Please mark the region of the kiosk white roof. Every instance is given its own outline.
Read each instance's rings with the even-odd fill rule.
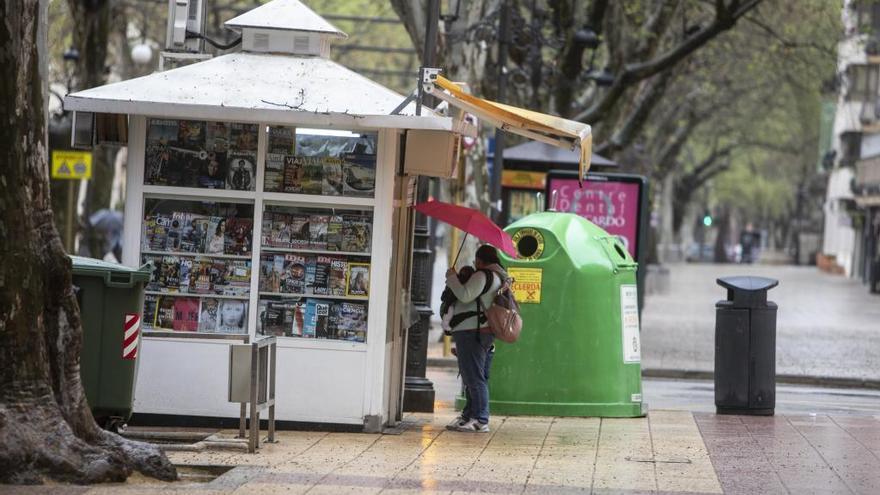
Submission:
[[[403,96],[330,60],[322,58],[240,52],[223,56],[171,70],[73,93],[65,98],[64,106],[66,110],[142,115],[186,119],[227,120],[336,127],[422,129],[449,130],[453,127],[451,118],[437,116],[425,108],[421,117],[414,115],[414,104],[410,104],[398,116],[390,113],[405,100]]]
[[[224,23],[228,28],[239,31],[243,28],[254,28],[277,29],[313,32],[333,35],[339,38],[347,38],[347,34],[338,29],[298,0],[275,0],[247,12]]]

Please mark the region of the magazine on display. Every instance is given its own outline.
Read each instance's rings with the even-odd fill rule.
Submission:
[[[341,296],[346,295],[346,273],[348,269],[348,263],[346,259],[342,258],[331,258],[330,267],[330,275],[329,280],[328,295]]]
[[[366,303],[352,302],[340,302],[336,304],[337,318],[337,334],[340,339],[359,342],[365,342],[367,327],[367,307]]]
[[[206,147],[209,152],[223,153],[225,154],[229,148],[229,125],[224,122],[207,122],[206,135]]]
[[[331,266],[332,258],[325,256],[317,256],[309,259],[309,267],[314,266],[312,285],[312,293],[316,295],[329,295],[330,285],[329,287],[330,280]]]
[[[303,185],[305,169],[304,164],[294,156],[285,156],[283,162],[283,192],[290,193],[303,193]]]
[[[219,309],[219,322],[217,328],[217,333],[236,334],[246,334],[247,310],[248,302],[234,299],[221,299]]]
[[[368,297],[369,293],[370,263],[358,263],[350,262],[348,265],[348,271],[346,277],[345,296]]]
[[[153,323],[153,329],[173,330],[175,297],[165,296],[159,296],[157,299],[155,315]]]
[[[215,298],[202,298],[199,310],[199,317],[197,331],[204,333],[213,333],[217,331],[219,320],[219,316],[220,300]]]
[[[299,294],[305,294],[305,285],[306,257],[297,255],[284,255],[283,271],[281,275],[281,292]]]
[[[329,215],[328,219],[326,239],[326,249],[332,251],[343,251],[343,236],[344,220],[341,215]]]
[[[230,123],[230,147],[232,151],[239,152],[250,152],[255,153],[257,150],[257,138],[258,128],[256,124],[234,123]]]
[[[150,270],[150,279],[145,286],[145,290],[152,291],[156,291],[160,290],[161,286],[160,282],[162,270],[162,261],[163,257],[160,255],[142,255],[141,260],[141,265],[148,265]]]
[[[312,299],[306,299],[306,304],[305,321],[303,331],[303,336],[319,338],[327,338],[328,333],[329,314],[330,302],[324,300]]]
[[[288,336],[302,336],[305,317],[305,303],[291,299],[285,299],[281,300],[260,300],[259,305],[259,312],[257,328],[257,332],[263,335]]]
[[[325,215],[311,215],[309,218],[309,232],[310,236],[309,243],[309,248],[317,250],[323,250],[327,249],[327,234],[328,230],[329,216]]]
[[[179,265],[179,291],[183,293],[187,293],[190,291],[193,262],[192,258],[180,258]]]
[[[284,166],[285,156],[277,153],[269,153],[266,157],[265,171],[264,188],[265,192],[284,192]]]
[[[320,157],[300,156],[296,156],[294,162],[295,166],[302,163],[302,168],[301,193],[305,194],[320,195],[323,193],[323,161]]]
[[[256,178],[256,156],[254,153],[238,151],[230,154],[228,160],[228,170],[226,184],[226,189],[244,191],[251,191],[255,190]]]
[[[149,330],[154,328],[154,324],[156,317],[157,305],[159,296],[150,294],[146,294],[144,297],[144,304],[142,320],[142,328],[145,330]]]
[[[341,196],[343,192],[343,162],[338,159],[330,157],[322,157],[323,164],[322,187],[322,194],[326,196]]]
[[[187,297],[179,297],[174,300],[173,310],[174,316],[172,324],[172,329],[176,331],[181,331],[194,332],[198,330],[199,306],[199,299]]]
[[[246,255],[250,254],[251,249],[253,225],[253,220],[249,218],[240,218],[232,217],[227,220],[225,227],[225,253],[233,255]]]
[[[362,252],[366,253],[370,251],[372,231],[371,224],[368,217],[361,215],[346,215],[344,218],[342,240],[342,250],[350,252]]]
[[[225,278],[226,284],[222,293],[223,295],[244,296],[249,293],[250,285],[250,261],[244,260],[228,260],[226,263],[226,274]]]
[[[294,155],[295,147],[295,128],[283,126],[270,126],[268,136],[268,153],[287,155]]]
[[[193,265],[193,273],[189,276],[192,280],[192,292],[200,294],[207,294],[212,293],[213,289],[211,282],[211,278],[210,274],[213,263],[210,259],[197,259]]]
[[[347,196],[364,197],[373,197],[375,193],[376,155],[358,154],[350,153],[343,156],[344,163],[343,195]]]

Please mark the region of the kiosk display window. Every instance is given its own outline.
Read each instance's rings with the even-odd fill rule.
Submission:
[[[214,333],[245,334],[250,290],[254,208],[252,204],[246,204],[169,199],[147,198],[144,203],[145,210],[141,243],[141,263],[151,266],[151,277],[145,288],[144,330]]]
[[[370,242],[372,230],[372,212],[364,210],[328,208],[308,208],[268,205],[263,213],[259,276],[259,302],[256,332],[266,335],[341,340],[365,342],[370,273]]]
[[[248,191],[254,191],[256,183],[258,128],[256,124],[159,119],[149,119],[147,125],[144,183],[150,185]]]
[[[369,133],[359,134],[344,132],[332,132],[276,126],[269,127],[264,191],[271,192],[332,196],[364,197],[373,198],[375,191],[377,135]]]

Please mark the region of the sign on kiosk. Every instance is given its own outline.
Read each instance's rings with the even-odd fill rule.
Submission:
[[[91,178],[92,166],[92,153],[87,151],[56,150],[52,152],[51,173],[51,177],[55,179],[79,179],[88,180]]]

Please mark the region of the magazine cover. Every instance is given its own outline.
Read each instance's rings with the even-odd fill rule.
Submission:
[[[179,291],[187,294],[190,290],[191,284],[191,277],[193,265],[193,260],[190,258],[181,258],[179,264]]]
[[[283,175],[283,192],[290,193],[303,193],[304,167],[303,163],[294,156],[284,156]]]
[[[142,328],[145,330],[150,330],[154,328],[154,324],[156,317],[157,305],[159,296],[148,294],[144,296],[144,304],[142,322]]]
[[[346,278],[345,296],[365,297],[369,297],[369,287],[370,267],[370,263],[356,263],[352,262],[348,264],[348,270]]]
[[[273,224],[273,214],[268,211],[264,213],[262,220],[261,236],[261,240],[260,245],[264,247],[272,247],[271,241]]]
[[[226,222],[225,235],[225,253],[233,255],[248,255],[251,251],[253,220],[249,218],[240,218],[232,217]]]
[[[157,226],[156,217],[150,215],[144,218],[141,241],[141,250],[144,251],[152,250],[151,245],[156,234],[156,228]]]
[[[168,229],[170,225],[171,221],[170,217],[163,215],[156,215],[152,235],[149,241],[149,249],[155,251],[166,251]]]
[[[211,262],[210,271],[210,278],[213,291],[218,294],[222,294],[226,288],[227,285],[226,276],[227,269],[225,260],[217,259]]]
[[[207,231],[207,235],[205,252],[209,254],[224,254],[226,223],[226,218],[213,216],[208,218]]]
[[[310,240],[309,245],[310,249],[323,250],[327,249],[327,236],[329,217],[326,215],[311,215],[309,218],[309,224]]]
[[[346,274],[348,267],[348,263],[346,259],[342,258],[331,258],[330,269],[329,286],[328,295],[341,296],[346,295]]]
[[[220,300],[215,298],[202,298],[200,308],[197,332],[212,333],[217,331],[219,320],[219,312]]]
[[[226,178],[226,189],[245,191],[251,191],[255,190],[256,164],[256,157],[255,153],[243,152],[238,152],[229,154],[228,163],[228,172]]]
[[[284,336],[284,309],[282,304],[272,300],[260,300],[258,304],[257,333],[263,335]]]
[[[311,236],[311,224],[309,215],[293,214],[285,217],[290,235],[290,247],[295,248],[300,248],[304,249],[309,247]]]
[[[153,324],[154,329],[173,330],[174,314],[175,298],[167,296],[159,296],[157,302],[155,317]]]
[[[342,251],[343,243],[343,231],[344,221],[342,215],[332,215],[328,217],[326,241],[326,249],[333,251]]]
[[[261,261],[259,287],[259,292],[280,292],[280,275],[283,268],[283,257],[279,255],[261,255]],[[276,269],[276,259],[281,257],[281,265],[280,269]]]
[[[291,155],[294,153],[295,133],[295,128],[284,126],[270,126],[268,134],[268,152],[275,154],[284,154]]]
[[[167,185],[167,177],[170,158],[170,151],[169,147],[177,142],[179,130],[178,122],[174,120],[149,119],[148,131],[145,149],[145,170],[144,183],[150,185]]]
[[[180,250],[180,244],[182,232],[181,226],[182,224],[182,213],[174,212],[168,221],[168,224],[166,230],[166,244],[163,250],[175,252]]]
[[[360,215],[353,215],[351,216],[346,216],[343,226],[343,251],[368,253],[370,250],[372,231],[371,233],[371,225],[368,218]]]
[[[306,261],[305,257],[297,255],[284,255],[284,269],[281,278],[281,292],[300,294],[305,294],[305,281]]]
[[[199,301],[197,298],[183,297],[179,297],[174,300],[173,312],[174,314],[172,325],[174,331],[182,331],[193,332],[198,330],[199,306]]]
[[[172,230],[176,232],[179,237],[179,251],[184,252],[196,252],[199,242],[194,233],[193,221],[196,216],[195,214],[186,212],[175,212],[172,218]]]
[[[326,256],[316,256],[314,265],[314,276],[312,286],[312,293],[316,295],[329,295],[330,272],[332,259]]]
[[[177,142],[178,146],[184,147],[190,150],[201,150],[205,148],[205,133],[206,122],[200,121],[180,120],[179,122]]]
[[[179,270],[179,258],[176,256],[163,256],[162,263],[162,268],[159,280],[159,285],[163,290],[172,291],[177,291],[180,283]]]
[[[192,242],[195,246],[194,252],[199,253],[203,253],[205,252],[208,235],[208,230],[209,218],[203,215],[193,215],[191,226],[190,237],[187,239]]]
[[[241,296],[249,294],[250,284],[250,261],[244,260],[230,260],[226,262],[227,269],[226,276],[226,287],[223,293],[225,295]]]
[[[349,302],[340,302],[336,304],[339,308],[339,314],[337,324],[339,338],[341,339],[359,342],[365,342],[367,327],[367,307],[366,303]]]
[[[247,334],[246,324],[247,318],[247,308],[248,302],[234,299],[221,299],[220,302],[218,332],[230,334]]]
[[[157,291],[162,289],[160,284],[162,267],[162,261],[163,257],[160,255],[142,255],[141,260],[141,265],[148,264],[150,271],[150,279],[143,289],[148,291]]]
[[[328,334],[329,312],[330,303],[328,301],[312,299],[307,299],[306,304],[306,321],[304,325],[304,336],[320,338],[327,338]]]
[[[230,147],[232,151],[239,152],[251,152],[255,153],[257,150],[257,137],[258,127],[256,124],[236,123],[230,123]]]
[[[288,215],[277,212],[272,213],[272,225],[270,233],[269,245],[272,247],[285,248],[291,248],[291,230],[288,221]]]
[[[269,192],[284,192],[284,167],[285,155],[270,152],[266,157],[264,187],[264,191]]]
[[[212,151],[208,151],[205,159],[200,161],[200,166],[197,179],[197,186],[202,188],[217,189],[226,189],[226,179],[228,171],[227,152]]]
[[[343,193],[343,176],[342,161],[338,159],[330,157],[323,157],[322,195],[331,196],[341,196]]]
[[[227,153],[229,146],[229,130],[228,125],[224,122],[207,122],[206,131],[206,149],[210,152]]]
[[[287,304],[284,323],[285,329],[289,329],[289,335],[302,337],[304,334],[304,330],[306,303],[298,300],[292,300]]]
[[[295,156],[294,164],[302,163],[303,171],[303,175],[301,183],[301,192],[304,194],[321,195],[323,192],[323,162],[320,157],[302,156]]]
[[[193,264],[191,276],[190,274],[192,291],[199,294],[207,294],[213,291],[210,274],[213,263],[213,261],[209,259],[197,259]]]
[[[351,153],[343,155],[344,162],[343,169],[344,178],[343,181],[343,194],[346,196],[365,197],[374,197],[375,191],[376,159],[376,155],[372,154],[360,154]]]
[[[341,304],[336,303],[334,302],[329,304],[329,311],[327,327],[327,336],[326,338],[335,340],[340,338],[339,333],[339,323],[341,319]]]

